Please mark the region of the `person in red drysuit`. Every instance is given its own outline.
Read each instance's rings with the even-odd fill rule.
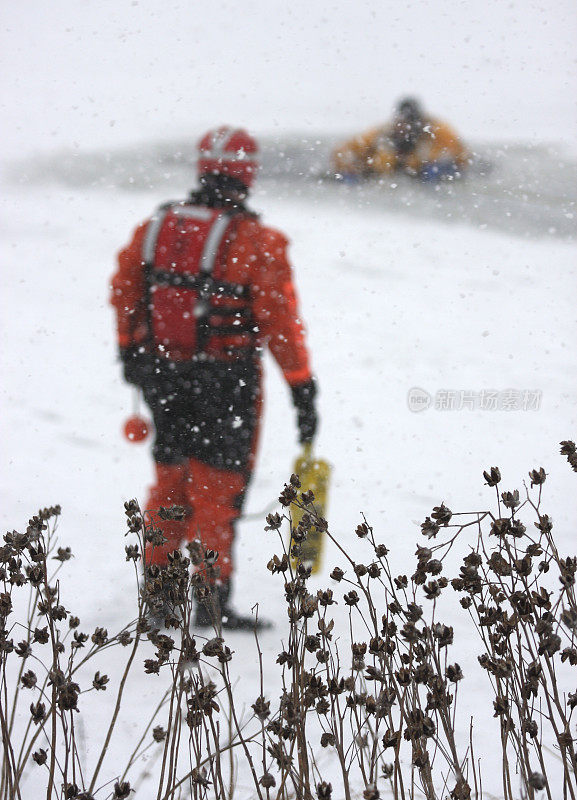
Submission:
[[[137,228],[130,243],[118,254],[118,269],[113,278],[111,301],[117,312],[118,343],[126,381],[140,387],[153,416],[156,433],[153,454],[157,476],[146,503],[147,510],[181,504],[188,512],[185,520],[158,521],[168,542],[147,552],[146,564],[166,565],[168,554],[187,540],[200,539],[206,547],[218,551],[219,577],[216,586],[224,625],[236,629],[254,624],[234,611],[230,604],[234,533],[254,464],[262,402],[261,356],[266,345],[278,363],[291,390],[301,443],[311,442],[317,429],[316,391],[287,253],[288,239],[281,233],[265,226],[244,204],[258,168],[256,140],[242,129],[223,127],[206,134],[199,143],[198,167],[200,187],[185,200],[163,204],[150,219]],[[200,626],[210,624],[208,612],[198,603],[195,622]]]

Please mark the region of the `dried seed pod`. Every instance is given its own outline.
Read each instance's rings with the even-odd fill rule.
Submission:
[[[500,471],[498,467],[491,467],[489,471],[484,471],[483,476],[486,482],[489,487],[493,487],[497,485],[501,480],[501,475]]]
[[[519,492],[516,488],[513,492],[507,491],[501,493],[501,498],[503,503],[507,508],[514,509],[520,504],[520,499]]]
[[[529,477],[531,481],[531,486],[538,485],[543,485],[546,479],[546,474],[544,469],[541,466],[538,470],[534,469],[529,472]]]
[[[332,790],[332,784],[324,781],[317,784],[316,788],[318,800],[331,800]]]
[[[433,508],[433,512],[431,514],[432,519],[439,525],[447,526],[450,521],[452,516],[452,513],[442,502],[441,505]]]

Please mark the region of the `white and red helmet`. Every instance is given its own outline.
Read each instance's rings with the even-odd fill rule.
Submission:
[[[199,175],[214,174],[226,175],[241,181],[247,188],[252,184],[258,168],[258,145],[255,139],[243,129],[226,126],[222,126],[206,133],[198,143],[198,167]]]

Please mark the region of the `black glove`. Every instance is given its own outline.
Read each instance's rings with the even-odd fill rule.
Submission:
[[[317,391],[315,380],[312,378],[306,382],[291,387],[293,403],[297,412],[297,424],[299,432],[299,440],[300,444],[309,443],[313,440],[317,429],[318,419],[315,404],[315,398]]]
[[[129,383],[139,387],[143,387],[148,384],[153,373],[153,361],[151,357],[148,353],[142,352],[138,346],[131,346],[124,348],[120,348],[120,356],[123,366],[124,379]]]

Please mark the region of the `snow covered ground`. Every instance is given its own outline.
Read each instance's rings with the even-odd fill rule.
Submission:
[[[494,496],[483,484],[482,469],[499,464],[506,488],[521,488],[529,469],[542,466],[548,471],[544,506],[553,517],[561,551],[573,553],[576,509],[575,476],[558,452],[558,441],[576,436],[576,238],[575,80],[571,73],[569,3],[548,17],[521,4],[492,3],[482,20],[456,2],[439,3],[419,19],[414,8],[403,13],[364,3],[347,41],[345,3],[338,3],[332,20],[323,20],[324,4],[314,3],[305,27],[297,3],[289,13],[274,2],[279,24],[253,31],[263,5],[251,2],[241,24],[255,47],[231,69],[214,48],[233,41],[229,4],[198,17],[186,13],[186,30],[174,31],[185,10],[179,4],[85,3],[83,14],[67,1],[49,19],[39,2],[9,12],[4,57],[10,80],[4,89],[3,116],[13,127],[4,158],[2,261],[2,525],[19,530],[40,505],[62,504],[61,536],[76,555],[64,598],[88,630],[99,624],[113,630],[133,614],[132,575],[124,559],[124,499],[143,496],[152,474],[147,447],[126,444],[119,431],[132,406],[131,391],[120,381],[107,285],[117,250],[159,201],[182,196],[194,182],[189,167],[195,134],[222,119],[242,122],[265,135],[265,168],[252,202],[268,224],[287,232],[321,395],[318,451],[334,465],[329,521],[360,559],[363,546],[352,533],[363,511],[391,552],[398,572],[405,571],[420,536],[418,525],[442,499],[453,511],[487,508]],[[331,143],[343,133],[373,123],[409,85],[418,87],[426,100],[478,144],[475,151],[495,165],[490,174],[436,189],[403,182],[347,187],[319,179]],[[266,409],[259,461],[246,512],[260,512],[279,494],[297,452],[293,412],[276,366],[267,360]],[[263,638],[265,662],[271,673],[285,621],[277,582],[264,568],[275,547],[257,517],[240,524],[235,600],[246,611],[263,592],[278,629]],[[470,683],[460,702],[463,727],[475,710],[478,731],[493,731],[492,709],[466,625],[457,615],[452,622],[463,643],[458,658]],[[231,636],[247,705],[257,696],[252,641]],[[144,721],[140,711],[158,691],[144,674],[133,689],[134,712],[121,731],[132,739]],[[479,409],[483,391],[518,400],[517,410]],[[433,13],[437,18],[436,33],[447,46],[424,67]],[[410,409],[407,394],[416,386],[431,395],[432,406],[418,414]],[[489,766],[485,786],[494,792],[490,736],[483,736],[477,750]],[[379,92],[392,50],[397,51],[400,79]],[[379,81],[371,71],[363,92],[351,94],[372,56]],[[318,587],[326,587],[334,555],[330,551]],[[318,83],[312,87],[304,56],[316,64]],[[188,35],[200,48],[185,56]],[[275,62],[272,41],[284,45]],[[238,63],[246,67],[244,90]],[[294,76],[288,70],[300,51]],[[294,49],[301,30],[303,50]],[[117,754],[129,747],[119,738]]]
[[[483,486],[482,469],[499,464],[506,488],[520,488],[530,468],[544,466],[549,474],[545,506],[553,515],[561,548],[572,553],[576,506],[573,474],[558,452],[559,440],[574,437],[576,419],[575,358],[575,256],[572,238],[539,231],[518,237],[462,220],[441,223],[409,208],[391,210],[392,197],[378,194],[380,189],[263,179],[254,196],[254,207],[266,210],[265,219],[288,233],[319,386],[322,425],[317,450],[335,466],[329,507],[331,526],[361,560],[363,547],[352,533],[363,512],[392,551],[396,570],[405,571],[420,536],[418,525],[441,499],[454,510],[484,509],[493,502],[492,492]],[[166,186],[123,190],[36,181],[11,187],[4,211],[3,374],[10,377],[3,387],[3,523],[18,530],[39,506],[62,503],[62,542],[71,545],[76,559],[65,599],[89,630],[100,624],[113,630],[133,614],[132,575],[124,559],[123,501],[135,495],[142,499],[152,474],[147,447],[129,445],[119,433],[133,401],[116,365],[112,315],[107,304],[107,280],[113,268],[113,255],[135,224],[166,196]],[[264,508],[279,494],[297,452],[292,408],[275,364],[267,363],[267,401],[261,453],[247,508],[249,515]],[[235,602],[245,610],[265,594],[267,614],[277,621],[277,631],[264,636],[265,663],[272,669],[284,626],[283,599],[264,565],[277,546],[263,530],[263,519],[253,518],[240,524]],[[480,731],[492,723],[490,710],[479,703],[486,690],[463,617],[450,620],[464,639],[457,656],[471,683],[461,705],[463,726],[474,709]],[[249,705],[256,690],[252,640],[231,636]],[[469,409],[489,390],[519,392],[519,410]],[[409,409],[408,391],[417,386],[433,396],[433,406],[417,414]],[[424,198],[412,190],[419,203],[454,205],[454,196]],[[143,700],[156,696],[148,675],[137,682]],[[143,720],[135,714],[123,730],[130,741]],[[330,585],[331,553],[317,586]],[[179,183],[168,195],[178,197],[187,183]],[[436,410],[444,395],[454,408]]]

